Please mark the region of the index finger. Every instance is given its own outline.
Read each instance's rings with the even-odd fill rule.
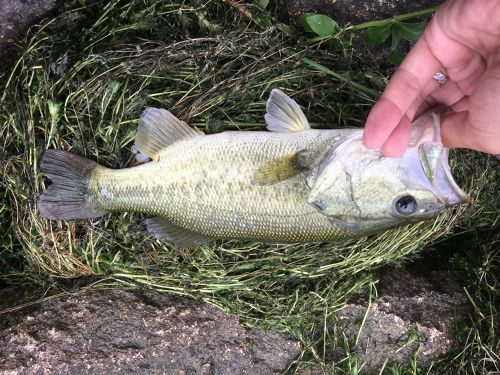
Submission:
[[[428,44],[424,32],[424,35],[419,39],[390,80],[386,88],[378,101],[372,109],[367,119],[363,136],[363,141],[366,147],[371,148],[379,148],[383,145],[390,135],[402,120],[416,99],[421,98],[425,98],[430,92],[436,88],[438,84],[432,85],[433,77],[442,67],[441,63],[432,52]]]

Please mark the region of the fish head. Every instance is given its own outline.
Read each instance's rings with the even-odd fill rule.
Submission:
[[[393,158],[384,156],[380,150],[369,150],[362,145],[362,132],[355,132],[350,135],[326,156],[308,182],[311,189],[307,201],[315,206],[333,222],[353,234],[367,234],[389,228],[434,217],[447,208],[461,203],[467,200],[467,196],[454,181],[448,161],[449,150],[441,143],[438,114],[426,114],[413,123],[410,145],[401,157]]]

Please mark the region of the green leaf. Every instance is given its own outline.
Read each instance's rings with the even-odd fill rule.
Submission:
[[[353,34],[351,33],[347,34],[346,32],[346,34],[342,34],[333,39],[331,43],[330,51],[333,52],[341,52],[351,47]]]
[[[184,14],[181,14],[179,18],[180,27],[183,32],[187,32],[188,31],[193,27],[194,23],[193,19],[192,19],[188,16]]]
[[[269,0],[257,0],[257,4],[261,9],[265,9],[268,5],[269,4]]]
[[[52,126],[54,126],[58,123],[60,116],[60,110],[61,104],[49,99],[47,103],[48,105],[49,113],[51,118],[51,122]]]
[[[301,22],[306,32],[315,32],[318,36],[325,37],[333,35],[338,29],[338,24],[334,20],[327,16],[318,14],[310,13],[306,13],[301,16]]]
[[[400,42],[402,37],[401,32],[399,28],[393,28],[392,31],[392,39],[390,51],[395,51],[397,48]]]
[[[284,33],[289,36],[292,36],[296,31],[295,27],[283,23],[279,23],[275,25],[278,29]]]
[[[370,28],[363,33],[363,37],[366,42],[372,44],[376,45],[381,44],[386,41],[391,32],[392,24],[393,23],[389,23],[384,25],[373,27]]]
[[[49,112],[51,121],[50,120],[51,123],[48,140],[47,144],[49,144],[51,140],[54,136],[55,133],[56,135],[56,127],[59,121],[61,104],[52,100],[49,99],[47,103],[48,105]]]
[[[253,22],[259,26],[260,27],[265,29],[266,28],[270,27],[272,24],[272,19],[270,15],[264,12],[261,13],[253,15]]]
[[[394,65],[399,66],[403,60],[405,56],[404,54],[397,50],[392,50],[389,55],[389,59]]]
[[[400,34],[402,38],[408,41],[413,42],[417,41],[423,32],[427,23],[425,21],[423,22],[416,23],[398,22],[394,23],[393,28],[393,32],[396,31]]]

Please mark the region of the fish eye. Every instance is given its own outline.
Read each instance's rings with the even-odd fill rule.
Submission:
[[[417,210],[418,206],[416,201],[414,197],[410,195],[406,195],[406,196],[401,197],[397,200],[395,204],[395,208],[398,213],[402,215],[409,215],[413,213]]]

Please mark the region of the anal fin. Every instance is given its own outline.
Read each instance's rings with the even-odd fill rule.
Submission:
[[[149,219],[145,220],[146,228],[158,239],[173,243],[176,247],[183,248],[195,248],[215,239],[184,228],[183,228],[174,224],[162,217],[154,217]]]

